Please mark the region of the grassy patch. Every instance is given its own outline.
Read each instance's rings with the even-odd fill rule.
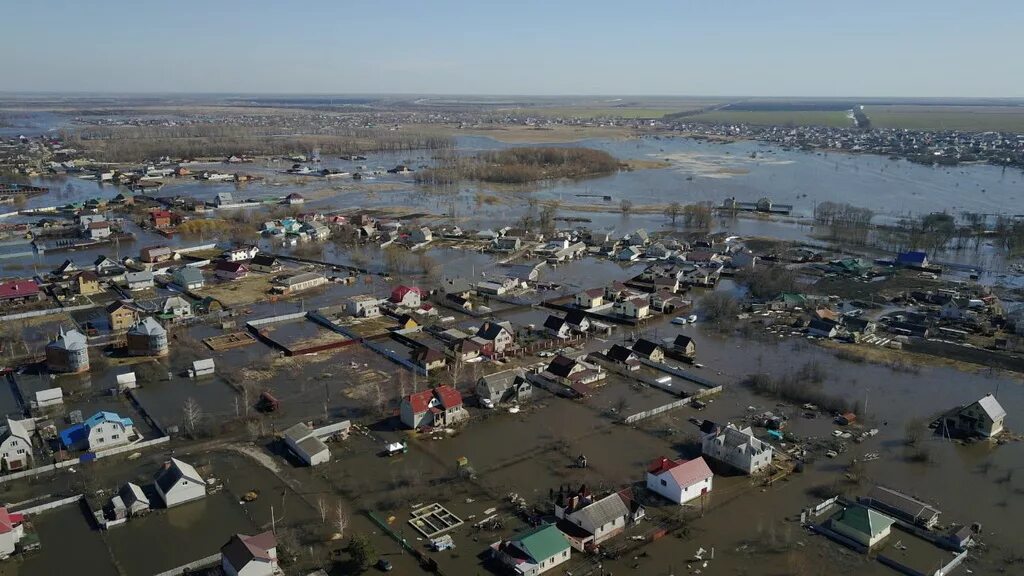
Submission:
[[[865,111],[871,120],[873,126],[879,128],[901,128],[921,130],[1005,131],[1010,132],[1024,132],[1024,107],[995,106],[866,106]]]
[[[780,126],[812,126],[849,127],[853,124],[844,111],[790,111],[786,110],[772,111],[756,111],[719,110],[687,117],[688,121],[715,123],[741,123],[753,125]]]

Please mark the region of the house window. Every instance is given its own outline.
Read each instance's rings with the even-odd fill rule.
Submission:
[[[17,452],[19,454],[25,454],[25,449],[18,449]]]
[[[104,442],[104,438],[103,437],[99,437],[96,439],[97,443],[102,443]]]
[[[112,440],[116,440],[120,438],[120,435],[118,434],[114,434],[116,435],[112,435]]]

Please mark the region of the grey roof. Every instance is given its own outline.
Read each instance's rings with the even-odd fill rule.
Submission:
[[[298,443],[311,436],[312,430],[302,422],[300,422],[285,430],[283,434],[286,438],[290,439],[294,442]]]
[[[319,278],[323,278],[323,275],[313,272],[308,272],[306,273],[301,273],[284,279],[283,284],[290,287],[299,284],[315,280]]]
[[[588,519],[592,526],[599,527],[611,523],[616,519],[624,517],[629,515],[629,510],[620,496],[616,493],[595,502],[575,512],[574,516],[583,519]]]
[[[515,368],[486,375],[480,378],[480,382],[489,392],[503,391],[513,386],[518,379],[526,377],[523,369]]]
[[[152,336],[166,335],[166,330],[155,320],[151,317],[146,317],[132,328],[128,333],[132,334]]]
[[[162,306],[162,311],[167,312],[175,308],[184,307],[191,308],[191,303],[183,297],[175,295],[166,298]]]
[[[311,436],[297,443],[299,449],[307,455],[312,456],[328,450],[328,447],[320,439],[313,436]]]
[[[144,503],[148,507],[150,504],[148,499],[140,487],[136,484],[129,482],[121,487],[118,493],[124,503],[130,506],[136,502]]]
[[[869,498],[882,506],[901,513],[911,518],[929,521],[940,514],[939,510],[926,503],[895,490],[881,486],[876,486],[869,492]]]
[[[168,493],[181,479],[186,479],[205,486],[204,482],[193,466],[175,458],[173,458],[160,469],[155,476],[155,482],[160,489],[164,494]]]
[[[138,282],[153,281],[154,277],[153,273],[149,271],[141,271],[139,272],[129,272],[125,274],[126,281],[130,283],[134,282]]]
[[[986,413],[993,422],[997,422],[1006,416],[1006,411],[995,398],[990,393],[976,402]]]
[[[205,281],[202,273],[198,268],[187,266],[178,270],[175,274],[180,282],[186,284],[201,283]]]
[[[49,347],[65,349],[70,351],[77,350],[81,350],[87,348],[87,338],[80,332],[73,329],[66,332],[61,328],[58,338],[49,344]]]

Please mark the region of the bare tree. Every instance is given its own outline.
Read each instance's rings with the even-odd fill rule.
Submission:
[[[321,519],[321,522],[326,525],[327,523],[327,517],[330,511],[328,505],[326,501],[323,497],[319,497],[316,503],[317,509]]]
[[[202,410],[199,404],[193,397],[188,397],[184,403],[183,408],[183,422],[186,430],[189,435],[194,435],[202,419]]]
[[[379,381],[376,381],[372,384],[374,396],[374,406],[378,414],[382,416],[385,412],[387,407],[387,399],[384,394],[383,389]]]
[[[633,202],[627,199],[623,199],[620,203],[620,211],[624,214],[628,214],[632,211],[633,207]]]
[[[344,537],[346,530],[349,525],[349,517],[343,505],[339,501],[336,505],[334,513],[334,527],[339,539]]]
[[[675,227],[678,217],[682,214],[683,210],[682,205],[678,202],[672,202],[666,207],[665,212],[666,216],[671,219],[672,226]]]

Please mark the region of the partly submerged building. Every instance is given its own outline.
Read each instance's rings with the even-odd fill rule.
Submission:
[[[47,366],[50,371],[64,373],[79,373],[88,371],[90,367],[87,342],[86,336],[77,330],[66,331],[61,327],[57,338],[48,344],[45,349]]]
[[[166,329],[151,317],[146,317],[126,333],[128,353],[133,356],[164,356],[168,354],[168,341]]]

